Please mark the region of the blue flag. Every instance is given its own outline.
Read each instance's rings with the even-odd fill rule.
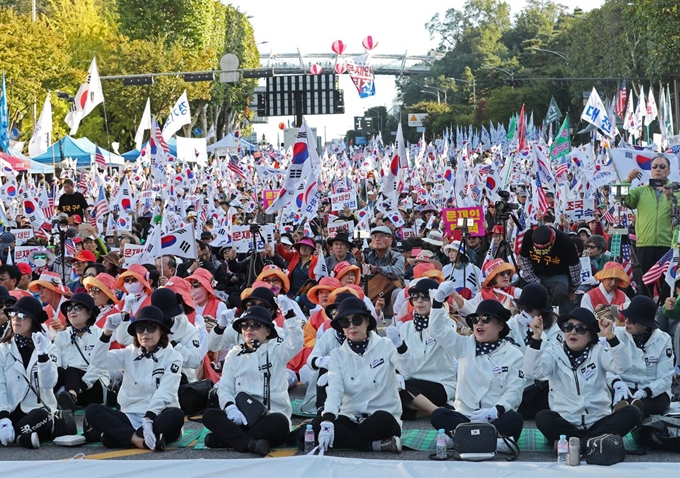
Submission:
[[[4,71],[2,77],[2,87],[0,95],[0,147],[5,152],[7,152],[10,144],[9,139],[9,121],[7,97],[6,93],[5,78]]]

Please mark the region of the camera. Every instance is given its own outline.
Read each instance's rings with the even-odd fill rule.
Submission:
[[[249,225],[249,229],[251,233],[252,234],[256,234],[260,232],[260,225],[256,223],[252,223],[250,224]]]
[[[70,217],[65,213],[60,213],[60,214],[52,219],[52,225],[53,227],[58,226],[67,226],[73,224],[72,220],[70,220]]]
[[[510,192],[501,189],[498,193],[502,200],[495,202],[496,216],[496,220],[503,220],[508,219],[512,211],[518,210],[520,206],[518,204],[509,202]]]

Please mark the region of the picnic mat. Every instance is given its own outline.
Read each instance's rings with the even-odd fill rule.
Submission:
[[[316,414],[312,414],[306,413],[301,411],[301,408],[303,401],[302,399],[296,399],[291,402],[292,408],[293,409],[292,414],[298,416],[303,417],[312,418],[316,417]]]
[[[402,446],[413,450],[422,451],[435,451],[437,430],[404,429],[401,436]],[[543,451],[552,452],[554,448],[547,441],[541,432],[535,428],[527,428],[522,431],[518,444],[521,451]],[[627,450],[635,450],[640,447],[630,433],[624,437],[624,445]]]
[[[207,428],[203,428],[200,432],[200,437],[199,435],[196,443],[193,447],[194,450],[211,450],[204,444],[205,436],[210,432]],[[278,450],[297,450],[297,447],[287,446],[281,446],[272,448],[271,452],[274,452]]]

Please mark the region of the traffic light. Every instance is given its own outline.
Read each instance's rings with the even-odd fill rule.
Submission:
[[[187,73],[183,75],[184,82],[195,82],[214,81],[214,73],[210,72],[205,73]]]
[[[273,77],[274,75],[273,69],[269,68],[259,69],[244,70],[241,72],[244,79],[263,78]]]
[[[152,76],[133,76],[129,77],[123,78],[123,86],[132,86],[149,85],[154,83],[154,80]]]
[[[258,94],[257,97],[257,115],[260,117],[265,117],[269,115],[267,115],[266,94]]]
[[[552,81],[552,82],[555,87],[562,88],[567,88],[569,87],[571,82],[570,80],[560,79],[556,79]]]

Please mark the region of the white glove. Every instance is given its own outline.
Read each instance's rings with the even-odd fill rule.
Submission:
[[[498,418],[498,411],[496,407],[489,407],[491,408],[486,408],[478,410],[472,413],[470,420],[472,422],[480,422],[482,423],[487,422],[489,423],[493,421]]]
[[[11,420],[8,418],[0,419],[0,443],[5,446],[7,446],[15,441],[15,434],[13,426]]]
[[[403,390],[405,390],[405,381],[404,377],[400,374],[396,374],[398,382],[398,387],[400,391]]]
[[[117,313],[116,314],[112,314],[107,317],[105,322],[104,329],[114,333],[123,320],[123,314]]]
[[[632,398],[635,399],[640,400],[648,397],[648,396],[647,392],[643,389],[638,389],[632,396]]]
[[[240,426],[247,425],[247,421],[245,417],[241,411],[233,403],[226,408],[226,413],[229,420]]]
[[[320,425],[320,429],[317,440],[318,438],[319,447],[325,450],[333,447],[334,439],[334,424],[329,421],[322,421]]]
[[[35,350],[38,355],[42,355],[46,353],[49,341],[45,335],[41,332],[34,332],[32,335],[32,339],[35,349]]]
[[[128,293],[130,294],[126,294],[123,298],[124,302],[123,312],[131,313],[133,307],[136,303],[138,299],[134,294]]]
[[[386,334],[388,338],[392,341],[396,348],[398,348],[403,344],[403,340],[400,334],[398,329],[394,325],[390,325],[386,330]]]
[[[591,276],[581,282],[584,285],[594,286],[599,284],[599,281],[592,276]]]
[[[329,369],[330,357],[328,356],[320,356],[322,357],[318,357],[315,361],[315,364],[317,368],[323,368],[327,370]]]
[[[316,385],[320,387],[324,387],[327,386],[328,382],[328,373],[326,373],[324,374],[319,376]]]
[[[629,388],[626,383],[620,380],[613,385],[614,391],[613,403],[615,404],[632,396]]]
[[[156,438],[155,434],[153,430],[153,421],[149,419],[144,418],[142,422],[142,426],[143,432],[144,442],[150,450],[154,450],[156,446]]]
[[[275,298],[275,301],[279,307],[281,311],[284,316],[290,311],[294,310],[293,305],[291,299],[284,295],[280,295]]]
[[[229,328],[235,317],[236,309],[228,309],[220,313],[217,320],[217,324],[222,328],[225,329]]]
[[[450,281],[443,281],[436,290],[431,296],[435,301],[442,303],[446,302],[447,298],[456,290],[455,284]]]

